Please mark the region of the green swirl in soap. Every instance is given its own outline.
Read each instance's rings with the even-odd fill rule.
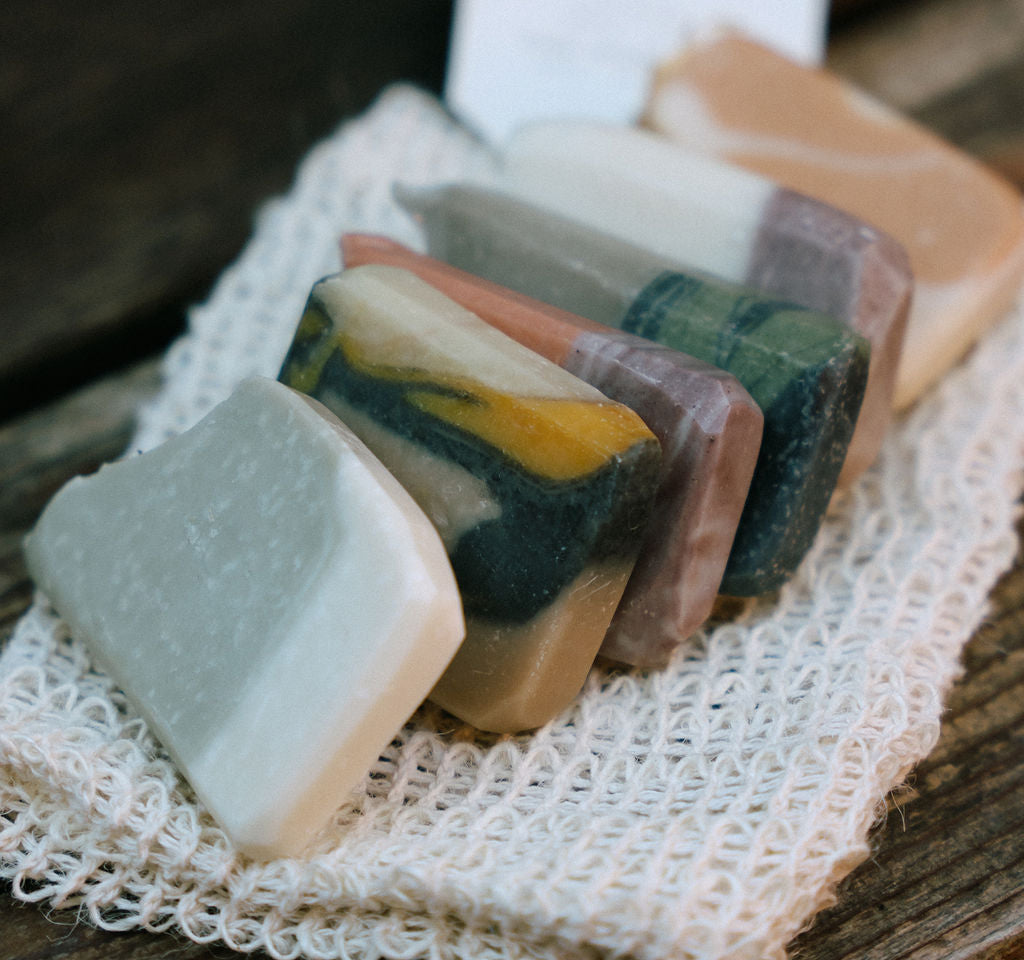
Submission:
[[[559,370],[547,397],[512,392],[464,373],[454,361],[455,372],[442,368],[444,330],[427,329],[423,354],[433,367],[408,362],[417,349],[411,335],[375,330],[372,338],[358,336],[368,318],[355,318],[318,285],[309,301],[281,371],[282,381],[319,399],[344,418],[344,409],[359,410],[359,421],[375,425],[362,439],[373,449],[382,428],[416,444],[439,463],[458,466],[482,482],[500,508],[500,516],[485,519],[463,532],[448,549],[468,614],[523,623],[544,609],[590,564],[633,559],[646,523],[659,470],[660,452],[656,439],[634,413],[581,384],[582,400],[571,396],[572,377]],[[535,385],[539,377],[528,367],[517,373],[520,348],[515,344],[507,359],[508,370],[491,379]],[[375,450],[400,481],[410,466]],[[481,367],[501,361],[485,357]],[[402,359],[391,363],[385,350]],[[421,455],[415,470],[424,470]],[[432,517],[439,526],[446,518]],[[457,350],[461,334],[453,338]]]

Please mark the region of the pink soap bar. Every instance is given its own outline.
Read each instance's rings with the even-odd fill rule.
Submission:
[[[662,443],[662,474],[649,531],[601,649],[603,655],[637,666],[664,665],[681,640],[698,628],[711,612],[757,459],[763,425],[763,413],[733,376],[694,358],[537,301],[376,236],[349,234],[342,239],[342,259],[347,268],[375,262],[409,270],[485,321],[637,412]]]
[[[1018,191],[974,159],[827,72],[804,68],[735,32],[717,32],[696,43],[658,71],[646,109],[645,123],[684,145],[742,165],[792,189],[823,200],[885,230],[904,245],[917,281],[893,400],[897,409],[907,407],[957,360],[1014,298],[1024,272],[1024,223]]]

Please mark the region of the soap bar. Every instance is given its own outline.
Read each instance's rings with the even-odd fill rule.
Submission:
[[[98,663],[110,672],[177,763],[204,804],[240,851],[260,858],[296,854],[321,829],[436,682],[458,647],[464,630],[457,588],[443,545],[425,515],[356,437],[319,405],[269,379],[247,380],[193,429],[138,457],[105,466],[95,475],[70,481],[47,506],[24,547],[30,573]]]
[[[837,208],[787,189],[756,173],[674,145],[663,137],[633,128],[581,121],[533,124],[520,130],[505,147],[501,189],[667,257],[687,269],[697,269],[822,312],[844,322],[867,339],[872,347],[868,381],[858,423],[838,483],[846,486],[875,461],[891,417],[893,394],[913,285],[908,258],[902,246],[886,234]]]
[[[637,412],[659,440],[663,455],[662,471],[651,522],[630,579],[601,646],[602,655],[637,666],[664,666],[678,644],[704,623],[711,612],[755,466],[763,425],[763,414],[737,380],[725,372],[686,355],[555,308],[415,252],[384,237],[347,233],[342,239],[342,260],[347,267],[377,262],[410,270],[482,319]]]
[[[1024,271],[1024,223],[1019,192],[980,163],[826,71],[806,69],[733,31],[719,31],[696,43],[658,71],[646,111],[646,123],[684,145],[736,163],[848,211],[888,232],[906,247],[917,284],[894,396],[897,408],[905,408],[948,369],[1013,299]]]
[[[478,728],[507,733],[539,726],[566,707],[582,686],[634,564],[653,504],[661,458],[659,443],[636,414],[490,326],[405,269],[366,264],[320,282],[313,289],[280,375],[284,381],[322,400],[361,436],[430,516],[447,546],[467,617],[467,640],[430,695],[436,703]]]
[[[421,218],[431,254],[463,269],[589,319],[650,339],[726,370],[737,377],[764,412],[764,435],[754,475],[720,590],[744,597],[778,588],[793,571],[811,545],[832,494],[854,429],[867,378],[869,346],[862,337],[822,314],[701,275],[681,273],[666,259],[513,198],[467,184],[396,192],[402,204]]]

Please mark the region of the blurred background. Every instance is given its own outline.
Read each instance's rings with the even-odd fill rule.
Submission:
[[[213,279],[236,255],[251,231],[253,214],[261,201],[287,189],[301,155],[342,120],[364,109],[384,85],[401,77],[439,92],[443,79],[451,13],[451,0],[397,0],[362,2],[231,0],[140,2],[136,0],[93,0],[79,5],[35,0],[7,0],[0,13],[0,114],[4,138],[0,153],[0,418],[8,417],[162,347],[183,325],[184,305],[204,297]]]
[[[262,0],[165,0],[161,3],[100,0],[74,5],[42,0],[7,0],[0,13],[0,115],[4,119],[0,166],[0,423],[161,349],[183,328],[186,305],[204,298],[214,278],[240,252],[260,202],[287,189],[299,160],[312,144],[368,105],[384,85],[401,78],[439,93],[443,84],[452,13],[452,0],[393,0],[378,2],[299,0],[283,5]],[[1020,140],[1024,126],[1024,2],[1009,0],[835,0],[829,24],[829,65],[1024,180]]]

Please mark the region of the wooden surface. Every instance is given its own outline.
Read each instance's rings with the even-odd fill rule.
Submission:
[[[7,134],[0,158],[5,193],[0,232],[0,419],[0,514],[0,638],[7,635],[31,595],[18,544],[44,502],[65,479],[118,455],[130,436],[132,410],[159,387],[155,355],[182,326],[185,309],[239,251],[260,201],[287,186],[300,155],[342,118],[362,108],[388,79],[410,76],[437,88],[442,71],[449,5],[431,0],[384,4],[215,0],[204,5],[99,2],[78,7],[20,0],[0,11],[0,98]],[[837,903],[791,946],[805,960],[878,958],[1024,960],[1024,560],[1020,559],[992,593],[993,615],[966,648],[964,677],[952,694],[938,747],[894,797],[873,836],[873,855],[840,886]],[[830,64],[1024,183],[1024,0],[921,0],[896,4],[851,0],[831,39]],[[198,946],[172,934],[98,932],[66,912],[18,902],[0,891],[0,960],[234,957],[223,947]]]

